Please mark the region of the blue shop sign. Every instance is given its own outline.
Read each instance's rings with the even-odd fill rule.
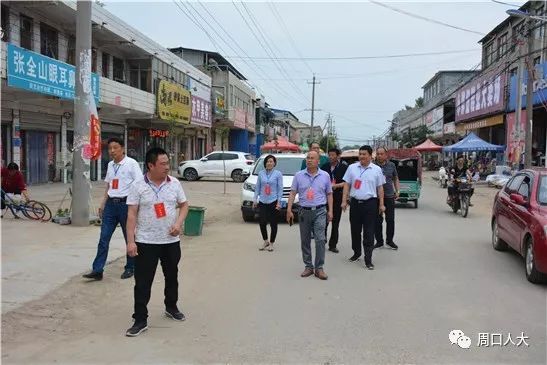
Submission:
[[[533,92],[533,105],[539,105],[543,103],[547,104],[547,62],[535,66],[534,75]],[[510,91],[508,107],[508,111],[516,110],[517,99],[518,95],[516,86],[517,82],[517,75],[511,76],[510,85]],[[526,70],[521,84],[522,92],[522,108],[525,108],[526,104],[527,85],[528,73]]]
[[[60,98],[73,100],[75,96],[76,68],[73,66],[8,43],[7,72],[8,70],[8,86],[45,94],[56,96]],[[99,101],[99,76],[93,73],[91,75],[91,85],[93,94],[97,104]]]

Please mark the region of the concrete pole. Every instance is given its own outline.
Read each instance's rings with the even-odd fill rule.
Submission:
[[[521,49],[517,73],[517,103],[515,113],[516,113],[515,118],[515,131],[520,131],[522,123],[521,118],[522,110],[521,112],[522,106],[522,83],[524,67],[525,64],[524,59],[524,55],[522,51],[522,46]],[[516,161],[518,169],[519,164],[520,166],[520,161]],[[521,137],[519,135],[519,140]]]
[[[532,56],[534,41],[531,28],[531,22],[527,21],[528,30],[527,37],[527,53],[526,57],[527,73],[526,112],[526,121],[527,119],[525,138],[525,168],[530,168],[532,165],[533,156],[532,155],[533,123],[533,93],[534,95],[533,84],[534,81],[533,72]]]
[[[77,1],[76,35],[76,96],[74,102],[74,142],[73,165],[72,200],[71,208],[72,212],[71,220],[73,225],[80,226],[88,226],[89,222],[90,178],[90,161],[88,156],[84,156],[84,146],[89,144],[89,119],[90,117],[89,106],[90,101],[93,96],[91,89],[91,15],[92,3],[89,1]]]
[[[311,113],[311,117],[310,136],[310,142],[313,142],[314,140],[314,129],[313,131],[314,125],[314,113],[315,107],[314,109],[315,101],[315,92],[316,78],[314,73],[313,77],[312,86],[312,98]]]
[[[62,181],[65,185],[67,182],[68,177],[67,170],[67,118],[63,115],[61,121],[61,150],[62,172]]]

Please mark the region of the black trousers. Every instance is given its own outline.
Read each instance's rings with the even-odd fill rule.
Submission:
[[[332,223],[331,234],[330,238],[328,242],[329,248],[336,248],[339,238],[339,228],[342,212],[341,204],[342,202],[342,194],[333,194],[333,218]],[[325,231],[325,236],[328,237],[327,232],[329,223],[327,218],[327,223]]]
[[[385,196],[384,201],[385,209],[386,233],[386,243],[393,243],[394,234],[395,230],[395,197],[386,198]],[[383,223],[384,219],[382,215],[378,214],[375,237],[377,243],[384,244],[383,233]]]
[[[262,237],[264,241],[268,241],[267,225],[270,224],[271,229],[271,233],[269,242],[274,243],[276,238],[278,228],[277,213],[276,207],[277,201],[267,204],[259,202],[258,207],[259,207],[260,227]]]
[[[152,285],[159,259],[165,277],[164,302],[166,309],[176,309],[178,298],[178,266],[181,256],[180,240],[179,242],[167,244],[149,244],[137,242],[138,254],[135,259],[135,270],[134,274],[135,278],[134,297],[134,311],[133,318],[137,321],[145,321],[148,316],[147,305],[150,299]]]
[[[363,246],[365,263],[368,264],[372,263],[372,255],[374,243],[374,238],[378,213],[378,198],[372,198],[364,202],[360,203],[356,199],[351,199],[350,206],[350,220],[352,244],[354,255],[361,256],[361,245]]]

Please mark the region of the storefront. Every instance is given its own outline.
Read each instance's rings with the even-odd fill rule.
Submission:
[[[498,145],[505,145],[505,137],[504,114],[499,114],[497,115],[457,124],[456,131],[460,134],[465,135],[473,131],[478,137],[490,143]]]
[[[535,66],[535,74],[536,78],[533,84],[533,104],[532,127],[532,164],[535,165],[547,166],[546,158],[547,154],[547,62]],[[508,131],[512,129],[509,128],[509,118],[514,123],[512,135],[508,134],[508,147],[507,154],[514,162],[518,161],[516,153],[524,153],[524,140],[528,130],[527,126],[526,107],[527,81],[527,71],[525,71],[521,87],[522,91],[522,112],[519,124],[516,119],[517,100],[518,98],[516,76],[513,76],[510,81],[510,90],[508,108]],[[509,147],[509,141],[512,143]]]

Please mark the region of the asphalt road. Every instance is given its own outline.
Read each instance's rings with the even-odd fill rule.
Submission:
[[[163,287],[161,271],[157,272],[150,306],[149,330],[138,338],[125,338],[124,331],[131,325],[132,301],[132,283],[114,278],[87,284],[76,278],[41,300],[3,316],[3,363],[14,363],[346,363],[392,364],[397,363],[443,363],[546,364],[546,337],[547,287],[532,285],[525,280],[523,259],[513,253],[493,251],[490,242],[489,212],[491,204],[485,197],[477,196],[467,219],[453,214],[445,203],[445,192],[431,182],[425,182],[419,209],[401,207],[396,210],[396,240],[400,250],[379,249],[374,252],[375,271],[364,270],[362,262],[352,264],[346,260],[351,254],[348,213],[342,216],[340,254],[327,253],[325,269],[329,276],[327,282],[311,277],[303,279],[298,276],[302,270],[298,227],[281,224],[275,252],[259,252],[260,236],[257,223],[243,223],[238,209],[240,184],[229,184],[229,195],[217,198],[202,237],[185,239],[181,277],[182,308],[188,319],[183,324],[163,318]],[[515,343],[523,331],[528,345],[478,347],[479,333],[502,334],[504,343],[509,333]],[[471,340],[471,347],[465,350],[449,342],[450,330],[462,330]],[[188,188],[205,195],[222,192],[222,183],[206,182]],[[117,261],[111,271],[118,273],[124,262]]]

